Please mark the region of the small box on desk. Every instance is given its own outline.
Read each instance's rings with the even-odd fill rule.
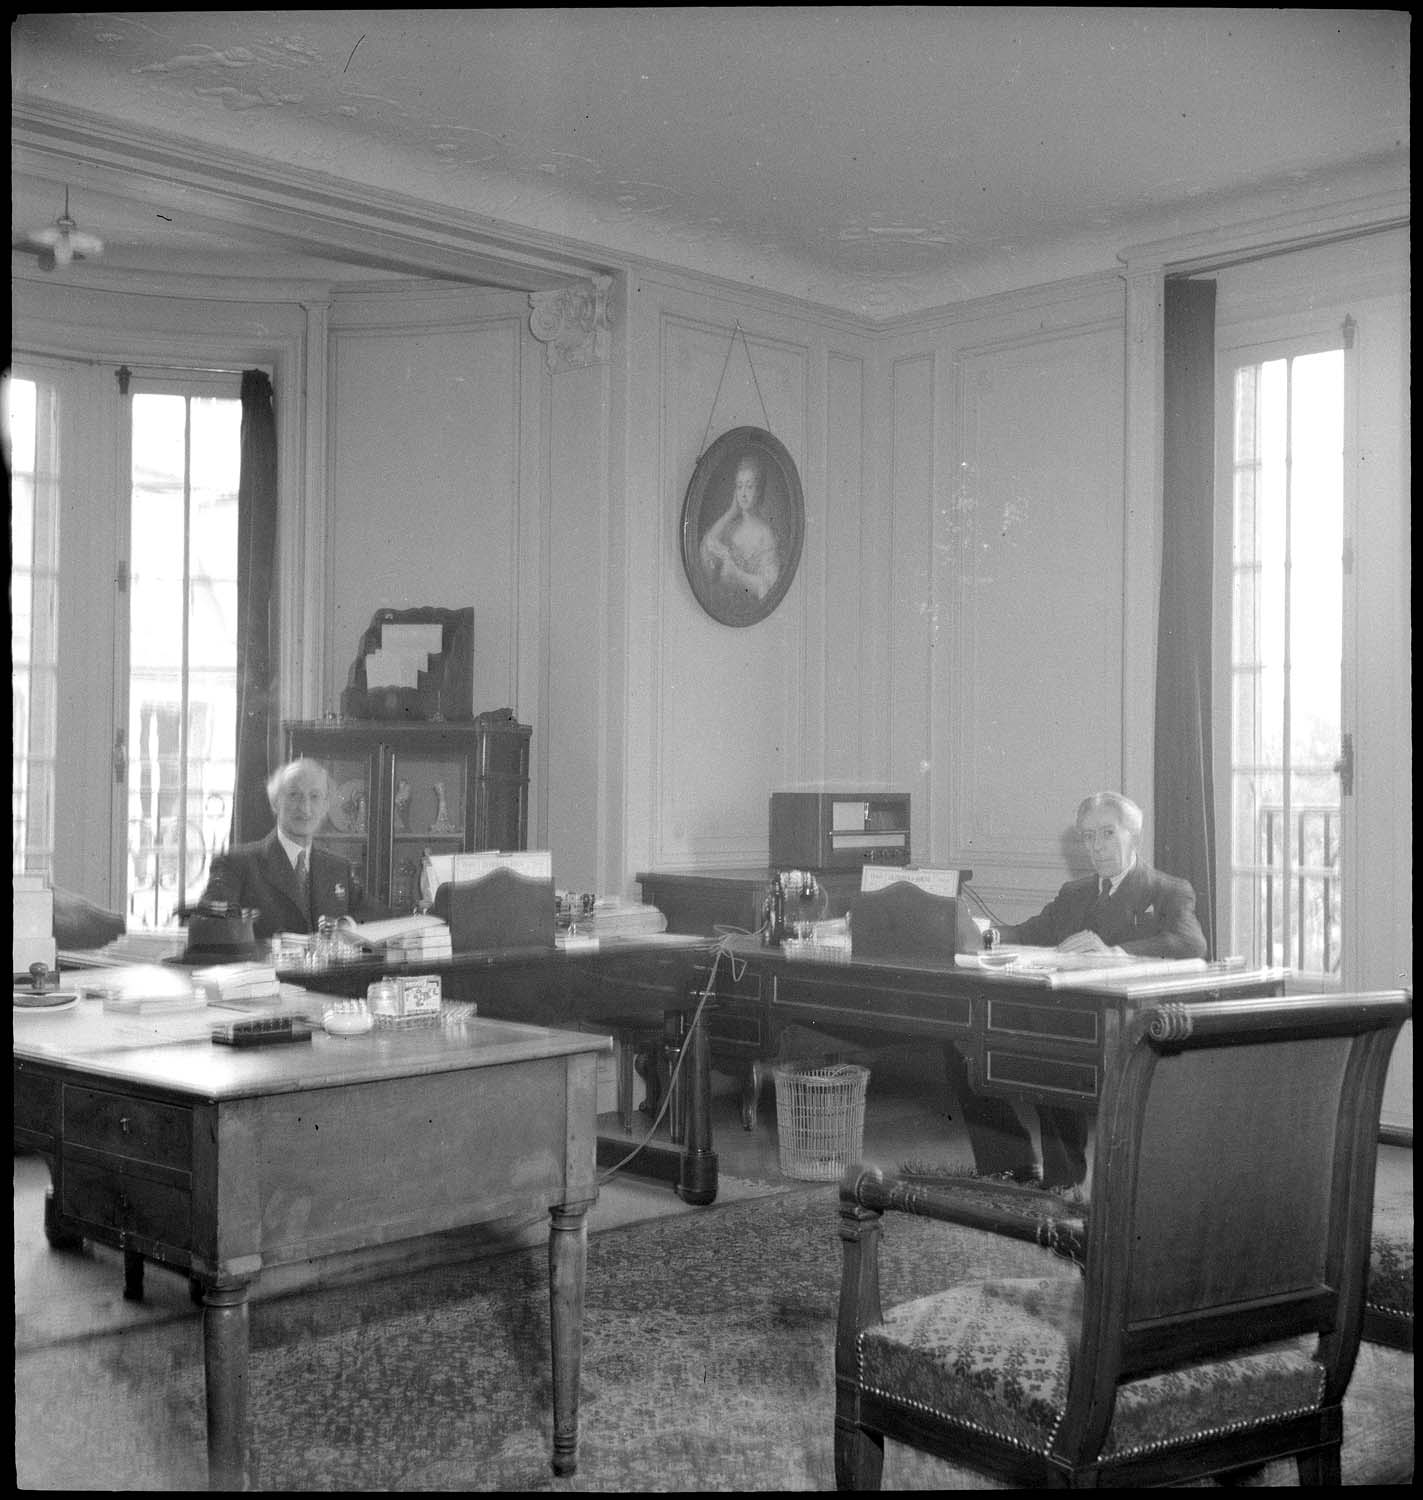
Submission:
[[[440,975],[410,975],[406,976],[388,976],[368,987],[367,1001],[376,1029],[402,1029],[436,1024],[440,1019],[442,1003],[442,981]]]
[[[457,880],[439,885],[431,911],[448,923],[454,953],[517,948],[556,948],[555,898],[552,879],[522,875],[509,868],[499,868],[472,880]]]

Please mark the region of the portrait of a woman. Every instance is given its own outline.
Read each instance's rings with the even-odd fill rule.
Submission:
[[[730,503],[701,540],[701,557],[710,578],[724,589],[743,591],[757,602],[764,600],[774,587],[781,572],[777,536],[762,512],[764,492],[764,466],[759,456],[747,452],[737,462]]]
[[[774,437],[760,429],[742,428],[726,434],[704,454],[688,492],[683,519],[683,560],[694,592],[704,608],[724,625],[753,625],[774,610],[793,578],[799,557],[803,524],[803,502],[794,463]]]

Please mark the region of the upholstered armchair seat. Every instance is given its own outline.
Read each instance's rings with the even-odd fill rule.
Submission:
[[[1071,1368],[1082,1332],[1083,1282],[1050,1278],[976,1281],[891,1308],[881,1324],[863,1330],[858,1341],[858,1382],[863,1391],[1044,1456],[1049,1452],[1065,1412]],[[1323,1370],[1312,1356],[1317,1340],[1298,1337],[1228,1359],[1205,1361],[1123,1383],[1117,1390],[1114,1418],[1101,1452],[1102,1463],[1135,1456],[1316,1409],[1323,1393]]]
[[[1413,1349],[1414,1301],[1414,1220],[1411,1194],[1397,1194],[1389,1197],[1380,1196],[1375,1205],[1366,1295],[1363,1336],[1366,1340],[1409,1351]]]

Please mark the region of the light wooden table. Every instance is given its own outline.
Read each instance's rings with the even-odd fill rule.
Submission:
[[[187,1272],[203,1297],[210,1486],[243,1489],[248,1479],[248,1294],[263,1269],[480,1223],[550,1211],[549,1261],[554,1407],[553,1468],[558,1475],[576,1470],[582,1310],[586,1269],[586,1211],[596,1197],[596,1064],[607,1038],[482,1018],[459,1025],[342,1039],[318,1031],[310,1042],[238,1050],[210,1042],[211,1013],[143,1019],[106,1015],[97,1001],[83,1000],[71,1012],[16,1018],[13,1056],[15,1141],[46,1156],[53,1178],[45,1231],[54,1242],[86,1237],[124,1250],[131,1284],[148,1258]]]

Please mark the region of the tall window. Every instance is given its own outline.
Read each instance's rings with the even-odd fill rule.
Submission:
[[[1261,963],[1282,965],[1312,979],[1337,982],[1341,966],[1342,920],[1341,802],[1340,787],[1343,637],[1345,361],[1337,347],[1236,365],[1232,373],[1232,670],[1228,949]]]
[[[5,454],[11,478],[12,760],[12,871],[53,875],[56,680],[57,676],[57,589],[59,558],[58,491],[56,467],[56,401],[53,389],[34,380],[7,376],[5,383]]]
[[[131,926],[170,925],[177,908],[199,898],[214,854],[224,843],[232,812],[236,748],[237,496],[240,460],[241,400],[185,390],[136,390],[132,398],[132,456],[127,754],[128,822],[128,916]]]

